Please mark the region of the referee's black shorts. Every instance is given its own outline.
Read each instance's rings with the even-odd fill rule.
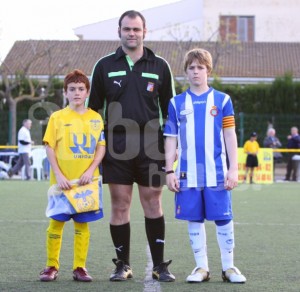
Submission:
[[[164,144],[162,132],[150,133],[145,134],[144,132],[139,133],[113,132],[109,133],[105,133],[106,143],[106,153],[102,163],[103,169],[103,183],[121,184],[126,185],[131,185],[135,182],[140,185],[158,187],[165,184],[165,173],[164,169],[165,165],[164,154]]]
[[[258,159],[256,155],[254,155],[248,154],[247,156],[246,163],[246,167],[251,167],[249,168],[257,167],[258,165]]]

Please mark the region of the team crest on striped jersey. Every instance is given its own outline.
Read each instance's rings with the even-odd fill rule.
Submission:
[[[215,117],[216,116],[218,115],[218,110],[216,106],[212,106],[211,111],[210,109],[210,114]]]
[[[90,125],[92,129],[92,130],[96,131],[100,129],[101,122],[99,121],[101,120],[90,120]]]

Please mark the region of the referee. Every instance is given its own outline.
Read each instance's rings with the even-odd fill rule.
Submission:
[[[105,132],[107,144],[106,154],[103,163],[103,182],[108,184],[111,196],[111,207],[110,230],[117,257],[113,261],[116,267],[110,277],[110,281],[123,281],[133,277],[130,265],[130,209],[133,191],[133,184],[137,183],[141,205],[144,211],[146,233],[151,253],[153,264],[152,278],[164,282],[172,282],[176,279],[167,269],[172,260],[164,261],[165,224],[161,202],[162,187],[165,180],[164,165],[165,167],[162,127],[162,121],[166,118],[169,101],[175,94],[172,76],[168,63],[162,58],[157,56],[148,48],[142,44],[147,31],[145,17],[133,9],[122,14],[119,20],[118,34],[122,45],[114,52],[102,58],[95,64],[92,76],[92,83],[89,101],[89,107],[97,111],[101,109],[105,120]]]

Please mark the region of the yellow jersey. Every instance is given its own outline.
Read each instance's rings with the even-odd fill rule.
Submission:
[[[257,153],[259,150],[259,145],[257,141],[255,140],[253,141],[250,140],[246,141],[243,148],[244,148],[244,152],[246,153],[250,152],[251,153]]]
[[[67,107],[54,113],[50,117],[44,137],[43,142],[49,145],[55,152],[57,161],[60,169],[67,179],[71,180],[80,178],[93,161],[97,145],[101,145],[105,146],[104,127],[103,121],[101,115],[89,108],[85,113],[80,114]],[[56,179],[52,170],[50,170],[50,185],[57,184]],[[99,176],[99,170],[97,167],[93,176]]]

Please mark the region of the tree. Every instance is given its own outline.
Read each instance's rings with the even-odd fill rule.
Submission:
[[[61,65],[56,70],[51,67],[51,52],[52,46],[44,47],[41,51],[32,46],[31,56],[25,64],[20,64],[20,69],[16,72],[14,72],[3,62],[0,68],[0,74],[2,78],[3,89],[0,89],[0,99],[2,99],[8,104],[9,114],[9,130],[8,145],[16,145],[17,121],[17,104],[24,100],[41,101],[52,94],[52,86],[56,76],[68,65],[68,61]],[[35,80],[30,77],[30,67],[41,58],[47,59],[49,71],[48,79],[44,81],[39,81]]]
[[[168,35],[172,37],[176,43],[177,46],[176,51],[172,52],[172,58],[179,60],[183,67],[183,62],[185,53],[196,46],[207,50],[211,53],[212,57],[213,69],[213,73],[212,77],[216,80],[218,76],[214,73],[216,70],[222,70],[223,67],[222,62],[222,58],[224,59],[228,54],[232,54],[235,51],[242,50],[241,42],[233,35],[226,41],[222,41],[220,37],[220,29],[215,30],[208,39],[207,41],[201,41],[197,42],[195,39],[201,39],[201,31],[196,27],[188,27],[190,26],[183,27],[179,25],[181,24],[177,24],[169,28]],[[188,86],[186,76],[181,82],[183,90]],[[215,41],[211,40],[215,39]]]

